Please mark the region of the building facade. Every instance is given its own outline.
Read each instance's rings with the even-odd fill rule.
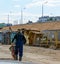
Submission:
[[[38,22],[42,22],[53,21],[60,21],[60,16],[53,17],[45,16],[43,17],[38,17],[40,18],[36,21]]]

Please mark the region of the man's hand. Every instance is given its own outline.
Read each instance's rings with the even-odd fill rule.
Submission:
[[[11,46],[15,46],[15,44],[13,43],[11,43]]]
[[[9,27],[9,30],[12,31],[11,27]]]

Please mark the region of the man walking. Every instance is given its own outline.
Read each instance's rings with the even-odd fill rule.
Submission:
[[[18,29],[17,33],[12,40],[12,44],[14,40],[16,40],[15,45],[15,60],[18,60],[18,53],[19,55],[19,61],[23,60],[22,59],[23,53],[23,46],[26,41],[26,40],[21,30],[19,29]]]

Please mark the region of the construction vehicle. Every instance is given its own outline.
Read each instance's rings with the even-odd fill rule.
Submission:
[[[43,42],[46,42],[46,46],[47,44],[49,48],[51,48],[55,49],[60,48],[60,30],[45,30],[44,33],[46,36],[46,40]]]

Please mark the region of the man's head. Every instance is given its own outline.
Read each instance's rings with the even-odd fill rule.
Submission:
[[[17,29],[18,34],[21,30],[19,29]]]
[[[19,33],[20,32],[24,34],[24,30],[26,29],[18,29],[17,32]]]

